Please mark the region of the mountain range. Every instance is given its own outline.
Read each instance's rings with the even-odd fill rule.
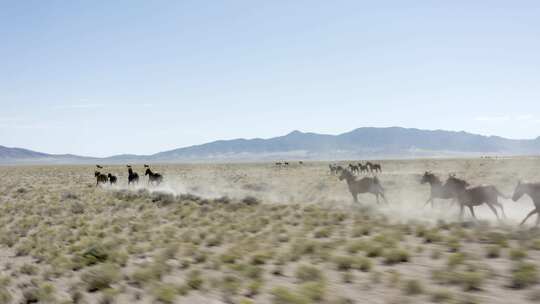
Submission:
[[[290,159],[323,160],[386,158],[406,158],[444,156],[451,157],[489,155],[532,155],[540,153],[540,137],[533,139],[511,139],[495,136],[486,136],[463,132],[436,130],[425,130],[397,127],[381,128],[365,127],[337,135],[319,134],[294,131],[286,135],[265,139],[260,138],[223,140],[166,151],[150,155],[123,154],[103,158],[78,156],[69,154],[50,154],[19,148],[11,148],[0,146],[0,163],[7,164],[27,163],[44,164],[111,163],[152,163],[242,161],[264,161]]]

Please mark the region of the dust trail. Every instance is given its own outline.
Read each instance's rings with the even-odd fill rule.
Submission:
[[[345,182],[339,181],[336,175],[330,174],[326,163],[315,163],[283,169],[274,168],[273,164],[219,164],[173,165],[156,166],[156,171],[164,174],[165,180],[160,186],[148,186],[144,177],[137,186],[130,187],[124,182],[112,189],[146,189],[151,192],[159,191],[175,194],[191,194],[210,199],[226,196],[236,200],[248,196],[253,196],[265,203],[290,204],[317,204],[333,208],[349,208],[354,211],[358,206],[353,203]],[[402,222],[417,220],[434,222],[440,220],[454,222],[459,220],[459,208],[457,203],[453,204],[448,200],[436,200],[434,207],[424,205],[430,193],[429,185],[420,185],[419,178],[424,171],[431,170],[444,181],[450,172],[469,181],[472,185],[493,184],[507,196],[511,196],[518,179],[534,180],[540,163],[535,159],[435,159],[382,161],[383,171],[379,178],[386,191],[389,205],[376,205],[374,196],[367,194],[359,195],[359,206],[368,206],[380,212],[393,221]],[[498,200],[503,204],[507,217],[502,223],[517,225],[533,207],[532,202],[527,196],[516,202],[502,198]],[[498,223],[495,216],[486,205],[474,208],[478,218],[494,224]],[[465,219],[470,221],[471,217],[467,209]],[[534,216],[529,223],[534,224],[535,220]]]

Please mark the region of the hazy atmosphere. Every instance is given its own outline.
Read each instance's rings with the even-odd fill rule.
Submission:
[[[540,1],[284,1],[154,1],[0,0],[0,304],[519,304],[540,303]]]
[[[475,133],[513,138],[536,138],[540,133],[540,38],[540,4],[536,1],[384,1],[375,3],[364,1],[273,1],[269,2],[233,1],[206,3],[198,1],[1,1],[0,6],[0,67],[0,144],[51,153],[70,153],[92,156],[107,156],[122,153],[147,154],[220,139],[282,136],[293,130],[338,134],[363,126],[398,126],[428,129],[463,130]]]

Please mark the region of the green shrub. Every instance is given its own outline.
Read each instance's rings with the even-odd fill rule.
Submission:
[[[189,272],[186,279],[186,285],[190,287],[191,289],[198,290],[202,287],[203,283],[203,278],[202,280],[201,272],[197,270],[192,270],[194,271]]]
[[[371,260],[365,257],[358,257],[355,259],[354,268],[356,269],[365,272],[369,272],[372,268],[372,264]]]
[[[525,288],[538,282],[539,277],[537,268],[535,264],[523,262],[520,262],[512,271],[512,281],[511,286],[518,289]]]
[[[314,236],[316,238],[326,238],[330,237],[332,233],[332,229],[328,227],[324,227],[315,231]]]
[[[524,249],[518,248],[512,248],[509,252],[509,257],[511,260],[518,261],[522,260],[527,257],[527,253]]]
[[[409,261],[409,255],[407,251],[403,249],[393,248],[394,249],[387,250],[384,254],[384,263],[390,265]]]
[[[344,256],[336,256],[338,257],[334,257],[334,262],[336,266],[337,270],[342,271],[347,271],[353,268],[354,262],[355,264],[355,259],[354,257]]]
[[[452,253],[448,258],[447,264],[449,268],[453,268],[464,263],[466,259],[466,255],[463,253]]]
[[[11,303],[11,302],[13,298],[11,294],[8,290],[8,289],[4,287],[0,287],[0,303],[4,303],[8,304]]]
[[[87,290],[91,292],[108,288],[112,284],[119,280],[120,276],[120,270],[118,266],[110,264],[103,264],[89,269],[84,273],[81,276],[82,281],[85,283]]]
[[[97,263],[101,263],[106,261],[108,257],[108,254],[106,250],[100,245],[93,245],[83,251],[81,255],[84,261],[84,264],[88,266],[89,265],[93,265]]]
[[[460,281],[465,291],[477,290],[481,289],[481,285],[483,284],[484,276],[483,274],[477,271],[465,271],[460,273]]]
[[[418,295],[423,293],[423,287],[420,281],[412,279],[413,280],[408,280],[404,283],[403,288],[403,292],[407,295]]]
[[[310,300],[304,296],[300,294],[295,293],[291,291],[285,287],[276,287],[271,291],[272,297],[272,303],[275,304],[310,304]]]
[[[303,283],[300,287],[300,293],[305,297],[311,301],[314,302],[319,302],[323,300],[325,295],[326,285],[322,282],[305,282],[307,283]]]
[[[305,265],[302,265],[298,266],[295,273],[295,277],[301,282],[320,281],[324,280],[324,277],[322,272],[317,268],[313,266]]]
[[[38,267],[34,266],[36,265],[28,264],[23,264],[20,269],[20,272],[27,275],[36,275],[38,272]]]
[[[152,293],[156,300],[163,303],[174,303],[175,299],[177,295],[177,289],[174,285],[170,284],[159,284],[152,289]]]
[[[249,297],[253,297],[259,294],[261,289],[263,285],[263,282],[260,280],[256,280],[248,284],[247,289],[247,296]]]
[[[461,243],[460,243],[459,239],[455,238],[450,238],[447,243],[447,245],[449,249],[450,252],[455,252],[459,251],[461,247]]]
[[[431,302],[436,303],[441,303],[450,302],[453,298],[453,297],[452,293],[448,290],[436,290],[438,291],[434,291],[431,295]]]

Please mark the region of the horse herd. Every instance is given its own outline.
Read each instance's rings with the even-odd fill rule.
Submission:
[[[106,174],[102,174],[100,171],[96,170],[94,174],[96,178],[96,186],[103,184],[109,183],[112,185],[117,183],[118,178],[110,173]],[[145,170],[145,176],[148,176],[148,184],[157,186],[163,182],[163,177],[160,173],[156,173],[151,170],[149,166],[145,164],[144,166]],[[138,173],[134,172],[131,165],[127,165],[128,171],[128,185],[138,184],[139,180],[139,176]],[[103,167],[99,165],[95,165],[97,169],[103,169]]]
[[[373,163],[369,161],[366,161],[364,165],[360,162],[356,164],[353,164],[349,163],[347,167],[350,172],[354,174],[369,173],[382,173],[382,167],[381,165],[377,163]],[[337,174],[338,173],[343,169],[345,169],[341,166],[336,164],[329,164],[329,168],[331,173]]]
[[[486,204],[499,220],[498,207],[502,215],[506,217],[503,206],[498,200],[501,197],[507,199],[511,198],[501,193],[494,185],[481,185],[473,186],[468,182],[451,174],[444,183],[440,178],[430,171],[426,171],[419,180],[421,184],[430,184],[430,195],[423,207],[429,204],[433,207],[436,199],[451,199],[453,204],[457,202],[460,208],[460,218],[463,218],[465,208],[469,209],[472,215],[476,219],[474,207]],[[378,204],[381,199],[388,204],[385,194],[385,190],[376,174],[382,171],[380,164],[368,162],[364,164],[360,163],[357,165],[351,164],[346,168],[336,164],[329,164],[330,172],[337,175],[340,181],[345,180],[354,202],[358,202],[358,194],[369,193],[375,195]],[[532,215],[537,214],[536,226],[540,224],[540,183],[531,183],[519,181],[511,199],[517,201],[526,194],[532,199],[535,207],[522,221],[521,226]],[[112,185],[117,183],[118,178],[110,173],[103,174],[95,170],[96,186],[108,183]],[[157,186],[163,182],[163,176],[152,171],[148,165],[144,165],[145,171],[145,176],[148,176],[148,184]],[[128,171],[128,185],[138,184],[139,176],[130,165],[127,165]],[[365,176],[359,179],[354,174],[364,172],[373,173],[372,176]],[[97,169],[103,169],[103,167],[96,165]]]
[[[432,208],[434,203],[435,199],[450,199],[454,202],[458,202],[460,209],[460,218],[463,218],[465,208],[469,209],[474,219],[476,219],[474,207],[486,204],[492,211],[499,220],[500,218],[497,208],[499,208],[503,217],[506,217],[503,206],[498,200],[499,197],[511,199],[502,193],[493,185],[483,185],[471,186],[470,183],[451,174],[444,183],[432,172],[426,171],[420,180],[420,184],[429,184],[431,188],[430,195],[424,206],[431,203]],[[331,172],[339,175],[339,180],[346,180],[350,192],[353,197],[354,202],[358,202],[358,194],[363,193],[370,193],[376,196],[377,203],[379,203],[379,197],[383,199],[385,203],[388,203],[385,194],[385,190],[377,176],[367,177],[357,179],[351,171],[340,166],[330,165]],[[536,225],[540,224],[540,183],[531,183],[519,181],[511,198],[513,201],[517,201],[526,194],[532,199],[535,207],[522,221],[520,225],[524,224],[528,218],[537,213],[537,218]]]

